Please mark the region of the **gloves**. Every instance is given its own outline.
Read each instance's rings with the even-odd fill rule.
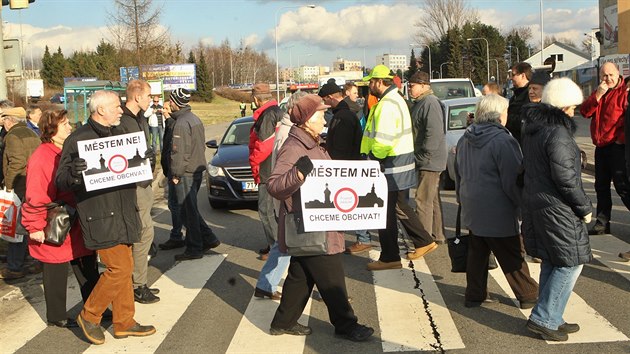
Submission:
[[[81,158],[76,158],[72,160],[71,165],[71,175],[76,178],[78,178],[82,176],[81,172],[87,170],[87,163],[85,159]]]
[[[146,151],[144,155],[145,158],[148,159],[152,167],[155,166],[156,162],[156,157],[155,153],[153,149],[149,147]]]
[[[591,221],[592,217],[592,213],[593,212],[589,213],[582,218],[582,221],[587,224],[589,224]]]
[[[302,174],[305,177],[312,171],[314,167],[312,162],[308,156],[303,156],[298,159],[294,165]]]

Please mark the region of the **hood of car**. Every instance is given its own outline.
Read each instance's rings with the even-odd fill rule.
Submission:
[[[218,149],[216,153],[212,158],[210,162],[213,166],[222,167],[249,167],[249,149],[247,145],[221,145]]]

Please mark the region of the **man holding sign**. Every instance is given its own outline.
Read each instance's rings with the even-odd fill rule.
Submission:
[[[112,91],[97,91],[92,95],[89,105],[91,115],[86,124],[80,127],[68,137],[64,144],[55,182],[59,191],[72,191],[75,197],[79,219],[86,248],[96,251],[106,267],[78,317],[77,321],[87,339],[94,344],[104,344],[105,338],[100,323],[104,311],[112,303],[114,338],[125,338],[129,336],[149,336],[157,330],[152,326],[142,326],[134,320],[135,311],[132,278],[133,265],[132,244],[139,241],[141,224],[137,210],[136,183],[122,183],[106,188],[87,191],[83,176],[88,168],[87,161],[79,156],[80,152],[78,143],[113,136],[112,127],[119,125],[122,111],[118,95]]]

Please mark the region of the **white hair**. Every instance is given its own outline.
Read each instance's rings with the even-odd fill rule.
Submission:
[[[474,123],[480,123],[491,122],[500,123],[500,117],[503,112],[507,109],[509,103],[505,98],[496,94],[488,94],[490,95],[483,96],[479,102],[477,103],[475,116]]]
[[[91,115],[97,112],[97,109],[105,104],[114,96],[118,100],[118,96],[115,92],[107,90],[99,90],[94,93],[90,98],[88,106]]]

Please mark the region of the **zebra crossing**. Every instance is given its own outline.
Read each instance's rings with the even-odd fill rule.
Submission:
[[[434,260],[429,257],[411,262],[403,261],[403,269],[372,272],[372,283],[364,285],[365,290],[374,292],[375,300],[372,305],[377,315],[376,333],[371,342],[376,343],[382,353],[401,352],[445,352],[472,349],[467,342],[467,331],[458,326],[451,307],[462,305],[447,302],[431,270]],[[180,318],[191,306],[202,290],[230,256],[226,254],[217,254],[193,261],[177,263],[167,271],[152,285],[161,289],[161,302],[149,305],[136,304],[136,319],[141,323],[152,323],[159,330],[154,336],[116,340],[111,335],[112,327],[107,329],[105,344],[101,346],[85,345],[82,335],[75,336],[75,340],[82,345],[74,351],[89,353],[156,353],[165,341],[173,340],[171,333],[179,324]],[[242,295],[248,303],[234,332],[221,333],[229,338],[226,348],[214,350],[210,347],[206,352],[248,353],[261,352],[261,348],[272,348],[271,353],[301,353],[326,348],[328,339],[311,344],[309,337],[289,336],[272,336],[268,334],[269,324],[277,308],[278,302],[254,298],[250,292]],[[18,287],[4,296],[0,304],[3,314],[0,320],[0,353],[29,352],[30,339],[46,335],[45,306],[41,292],[38,299],[26,298]],[[566,311],[566,321],[579,323],[582,329],[577,335],[571,335],[568,342],[549,342],[553,347],[577,344],[621,342],[628,346],[628,329],[620,330],[577,294],[573,292]],[[630,249],[630,245],[612,236],[592,236],[591,243],[598,265],[619,276],[623,282],[630,282],[630,264],[615,259],[618,249]],[[500,268],[489,273],[505,296],[513,300],[519,321],[525,322],[531,310],[521,310]],[[309,301],[299,322],[307,325],[314,319],[327,323],[327,316],[313,314],[313,303]],[[68,304],[73,307],[81,301],[76,281],[70,276]],[[10,302],[24,302],[18,312],[5,313],[4,308]],[[537,280],[540,270],[539,264],[530,263],[530,273]],[[368,257],[376,260],[380,252],[372,250]],[[55,343],[63,353],[64,343]],[[254,283],[256,278],[251,277],[246,281]],[[212,311],[198,305],[197,309]],[[536,343],[547,344],[537,339]],[[355,349],[363,344],[354,344]],[[502,311],[500,307],[491,311]]]

